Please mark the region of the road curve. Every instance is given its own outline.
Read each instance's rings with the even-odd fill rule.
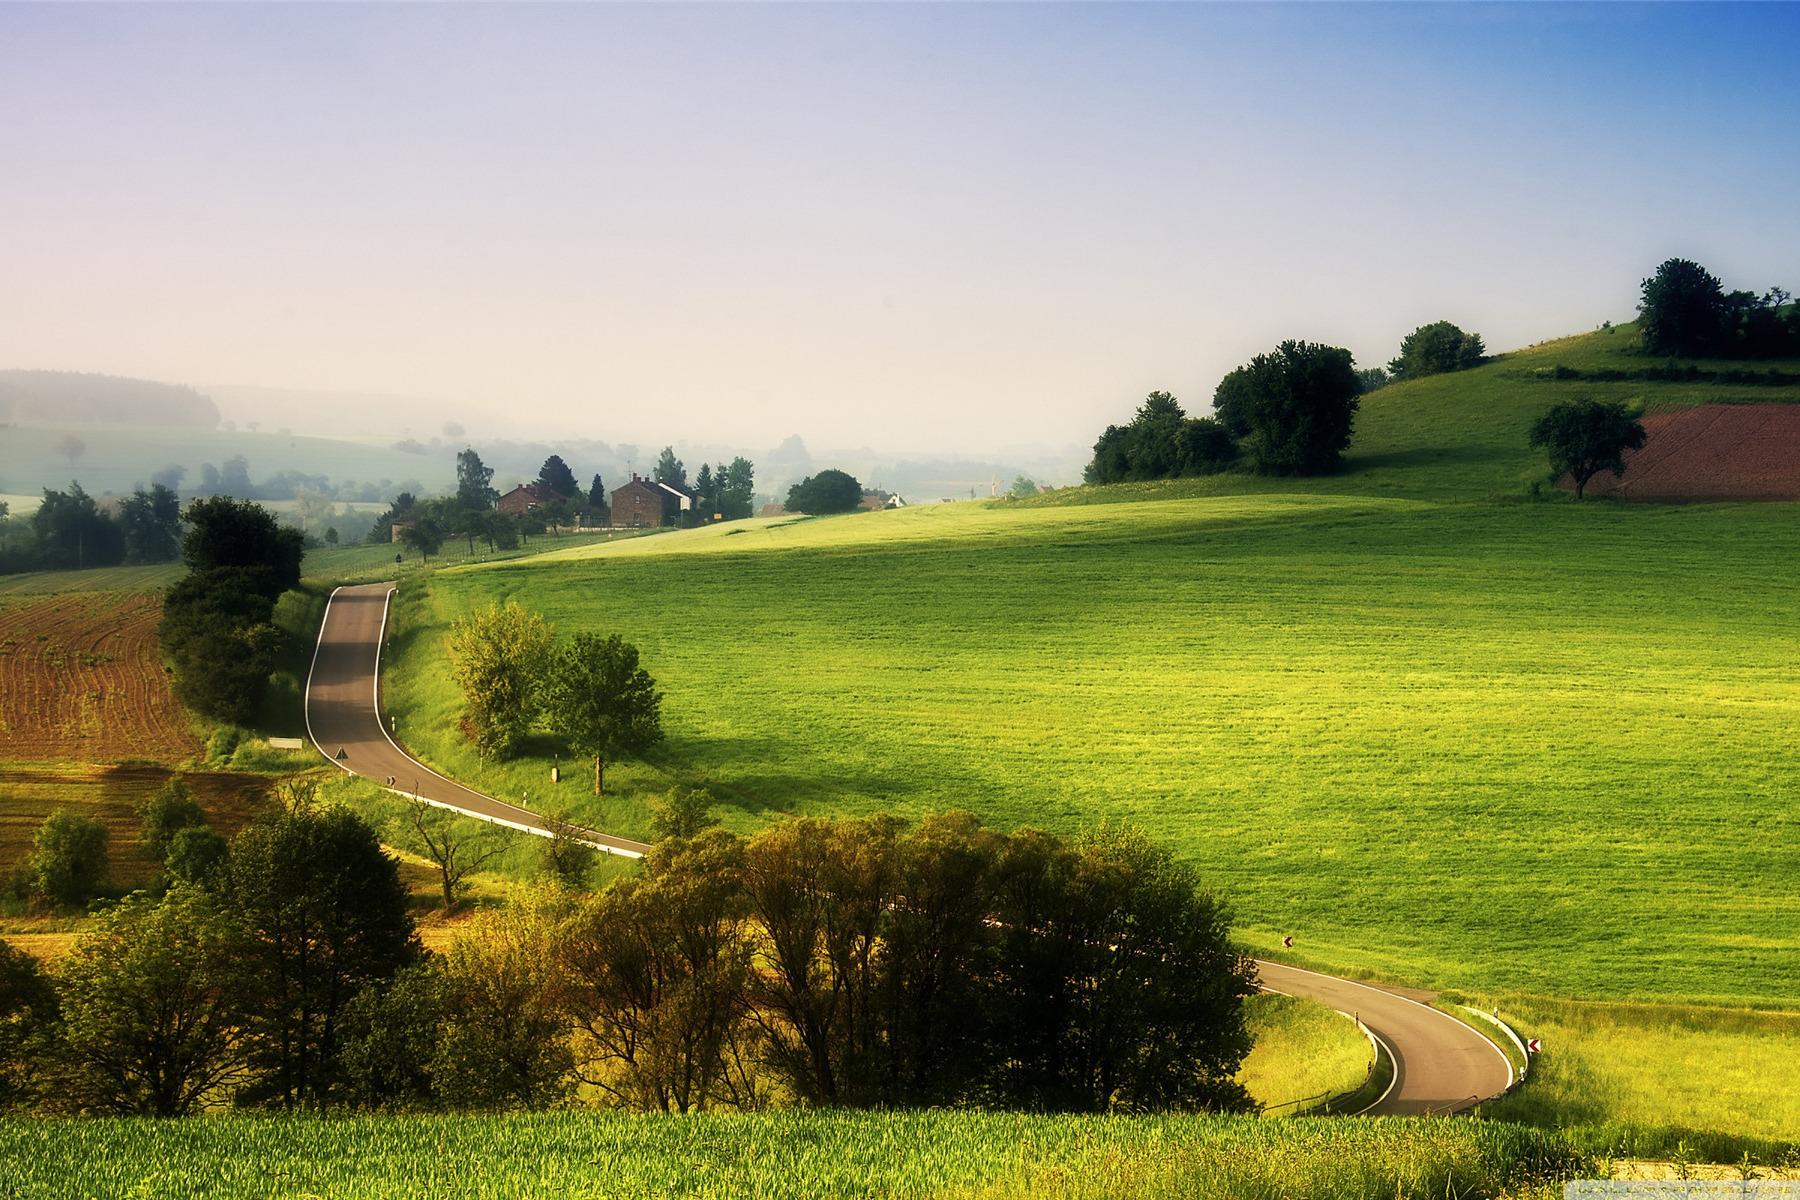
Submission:
[[[379,691],[379,668],[393,583],[338,587],[328,601],[305,692],[305,716],[309,739],[330,762],[346,771],[370,779],[396,793],[540,836],[550,836],[543,818],[530,810],[487,796],[448,779],[412,758],[392,739],[382,721]],[[579,830],[581,839],[608,853],[637,859],[651,848],[646,844],[589,830]]]
[[[1395,1065],[1394,1085],[1366,1115],[1444,1115],[1500,1094],[1513,1085],[1513,1066],[1497,1046],[1468,1025],[1428,1005],[1382,988],[1262,960],[1256,962],[1263,986],[1270,990],[1320,1001],[1339,1011],[1355,1014],[1385,1045]]]

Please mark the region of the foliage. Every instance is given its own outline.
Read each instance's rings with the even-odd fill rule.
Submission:
[[[272,513],[255,502],[214,496],[192,502],[182,517],[190,527],[182,542],[184,556],[192,572],[202,573],[225,568],[266,569],[269,581],[260,589],[273,601],[274,597],[298,584],[304,551],[303,538],[299,530],[280,527]]]
[[[419,1112],[441,1107],[434,1080],[450,998],[446,988],[442,958],[435,956],[399,971],[390,982],[364,987],[344,1008],[338,1101],[353,1110]]]
[[[566,499],[581,498],[581,491],[573,473],[564,461],[559,455],[552,454],[545,461],[539,471],[538,482],[559,494]]]
[[[654,805],[651,823],[651,836],[658,842],[670,838],[693,839],[709,828],[720,824],[712,812],[716,802],[707,788],[676,785],[662,801]]]
[[[478,453],[470,447],[457,454],[456,461],[457,488],[454,497],[455,503],[463,509],[480,511],[493,508],[500,495],[491,485],[494,470],[485,466]]]
[[[1248,368],[1240,367],[1226,374],[1215,389],[1212,401],[1214,417],[1233,439],[1240,439],[1250,433],[1252,428],[1249,417],[1250,393],[1250,376]]]
[[[224,836],[203,825],[193,825],[177,830],[169,840],[165,866],[170,878],[178,883],[206,887],[214,886],[228,860],[229,844]]]
[[[677,487],[686,487],[687,479],[684,465],[674,454],[671,446],[665,446],[653,471],[653,478],[655,482]]]
[[[254,1080],[241,1097],[246,1101],[287,1109],[324,1107],[329,1101],[339,1073],[340,1015],[353,997],[365,987],[382,984],[418,958],[420,951],[395,861],[384,853],[374,832],[355,815],[341,808],[298,806],[250,824],[234,839],[221,891],[225,905],[241,916],[251,933],[261,995],[255,1025]]]
[[[63,1016],[57,1052],[62,1067],[57,1104],[81,1112],[179,1116],[198,1111],[247,1072],[249,1033],[258,999],[240,928],[202,892],[180,886],[161,902],[137,893],[100,918],[95,928],[81,937],[55,970]]]
[[[512,754],[534,720],[541,704],[540,690],[551,658],[554,630],[538,615],[510,601],[504,605],[494,604],[457,623],[448,639],[456,681],[462,692],[467,714],[479,750],[503,758]]]
[[[54,989],[36,959],[0,939],[0,1112],[20,1107],[35,1099],[45,1086],[44,1039],[59,1019],[59,1005]]]
[[[721,463],[716,473],[704,463],[694,484],[699,498],[698,514],[702,520],[710,520],[714,513],[724,520],[739,520],[753,515],[754,465],[740,456],[735,458],[729,465]]]
[[[1031,479],[1024,475],[1017,475],[1008,493],[1015,499],[1027,499],[1038,495],[1038,485]]]
[[[109,867],[108,848],[109,832],[103,823],[64,808],[57,808],[47,817],[34,836],[34,850],[24,865],[31,889],[54,905],[67,908],[82,905],[100,893],[106,882]]]
[[[176,775],[140,805],[138,811],[141,822],[140,847],[144,855],[160,866],[167,862],[175,835],[185,829],[204,826],[206,822],[202,808],[180,776]]]
[[[1393,382],[1404,382],[1434,375],[1464,370],[1480,365],[1486,352],[1481,335],[1466,333],[1449,321],[1439,321],[1418,328],[1403,340],[1399,356],[1390,362],[1387,369]],[[1364,386],[1360,391],[1374,390]],[[1359,380],[1368,373],[1361,372]]]
[[[213,720],[250,725],[259,713],[280,636],[272,622],[277,587],[273,572],[268,567],[233,566],[192,571],[168,590],[157,638],[174,669],[173,688],[178,699],[189,708]]]
[[[791,486],[785,504],[786,510],[814,515],[828,515],[852,512],[860,507],[862,500],[862,486],[856,479],[845,472],[834,468],[828,468]]]
[[[440,550],[445,539],[444,528],[435,516],[421,515],[402,527],[399,533],[399,543],[407,549],[419,554],[422,561],[427,561]],[[488,510],[476,510],[472,515],[485,516]],[[469,528],[481,528],[478,524]]]
[[[1609,471],[1616,476],[1624,475],[1623,451],[1642,448],[1647,436],[1636,415],[1623,403],[1578,399],[1553,405],[1529,429],[1528,444],[1547,450],[1552,470],[1558,475],[1568,473],[1574,480],[1577,500],[1581,500],[1586,483],[1599,471]]]
[[[179,498],[175,491],[159,483],[153,483],[148,492],[139,489],[119,503],[119,518],[126,552],[125,561],[135,564],[148,564],[174,561],[180,557],[182,536]]]
[[[586,890],[596,865],[599,852],[582,839],[584,831],[556,815],[539,813],[550,836],[541,840],[539,847],[539,868],[555,885],[573,891]]]
[[[586,499],[590,510],[598,515],[602,522],[607,521],[610,510],[610,497],[604,486],[602,478],[599,474],[594,474]]]
[[[1360,394],[1365,395],[1387,386],[1394,381],[1389,375],[1387,370],[1380,366],[1357,370]]]
[[[1660,264],[1655,274],[1643,281],[1639,309],[1640,334],[1645,349],[1653,354],[1731,358],[1766,358],[1800,354],[1800,314],[1790,306],[1791,296],[1778,287],[1759,297],[1743,290],[1726,294],[1720,281],[1695,262],[1672,258]]]
[[[126,560],[126,546],[123,531],[115,520],[99,510],[95,502],[78,483],[71,483],[68,493],[44,488],[42,502],[29,520],[40,550],[41,564],[56,569],[114,566]]]
[[[1190,419],[1168,392],[1151,392],[1129,426],[1109,426],[1094,446],[1094,457],[1083,472],[1087,483],[1102,483],[1169,478],[1217,471],[1237,457],[1237,447],[1225,422],[1210,418]]]
[[[1260,471],[1278,474],[1309,475],[1328,474],[1337,468],[1342,451],[1349,445],[1359,402],[1360,385],[1349,350],[1292,340],[1281,343],[1274,352],[1254,357],[1242,378],[1241,414],[1249,430],[1245,440],[1255,457]]]
[[[601,796],[605,763],[626,755],[640,755],[662,739],[661,698],[654,679],[639,664],[638,650],[615,634],[604,637],[584,632],[551,661],[547,684],[546,706],[553,728],[566,739],[572,749],[593,758],[595,765],[594,795]]]

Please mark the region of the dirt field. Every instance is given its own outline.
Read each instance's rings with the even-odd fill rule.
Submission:
[[[161,612],[161,598],[141,593],[98,592],[0,598],[0,761],[113,763],[128,759],[180,762],[194,758],[202,748],[171,691],[156,646],[155,631]]]
[[[1800,404],[1714,405],[1647,415],[1643,421],[1647,435],[1645,448],[1625,454],[1626,473],[1622,480],[1608,473],[1596,476],[1588,485],[1588,492],[1645,501],[1688,502],[1731,500],[1800,500]]]
[[[36,830],[54,808],[67,808],[103,822],[110,832],[111,881],[117,886],[130,887],[149,881],[151,865],[136,851],[140,824],[136,806],[164,785],[173,773],[165,767],[135,764],[109,767],[0,768],[0,875],[10,871],[31,851]],[[230,772],[194,771],[181,775],[202,805],[212,828],[230,838],[266,804],[271,778]]]

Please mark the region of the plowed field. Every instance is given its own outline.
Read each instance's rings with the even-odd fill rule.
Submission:
[[[0,760],[41,762],[63,760],[93,763],[116,762],[127,758],[179,762],[194,758],[201,748],[171,690],[157,650],[155,631],[161,612],[161,598],[141,593],[117,592],[0,598]]]
[[[1636,500],[1671,502],[1800,500],[1800,404],[1714,404],[1683,410],[1650,414],[1643,419],[1647,445],[1625,455],[1626,470],[1623,480],[1608,473],[1596,476],[1586,490]]]

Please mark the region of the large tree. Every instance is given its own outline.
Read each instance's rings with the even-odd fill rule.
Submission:
[[[1580,399],[1554,405],[1534,422],[1529,433],[1529,445],[1547,450],[1552,468],[1559,476],[1565,472],[1573,477],[1577,501],[1582,499],[1586,483],[1598,472],[1609,471],[1620,477],[1625,472],[1624,450],[1643,448],[1647,433],[1632,411],[1620,402]]]
[[[297,529],[279,527],[272,513],[252,501],[216,496],[194,501],[182,517],[190,527],[183,540],[183,554],[192,571],[201,572],[222,568],[267,568],[270,574],[264,589],[271,600],[298,584],[304,552],[304,537]]]
[[[862,487],[855,478],[838,469],[826,469],[791,486],[785,504],[786,510],[815,515],[826,515],[855,511],[862,503]]]
[[[45,1071],[47,1051],[55,1051],[54,1043],[46,1047],[47,1034],[56,1027],[59,1014],[58,1000],[51,983],[36,958],[0,940],[0,1112],[27,1105],[50,1084]]]
[[[653,471],[654,482],[685,488],[687,481],[684,464],[675,455],[671,446],[665,446]]]
[[[107,880],[109,864],[108,844],[110,832],[102,822],[59,807],[47,817],[34,836],[34,849],[25,862],[25,873],[34,892],[58,906],[71,907],[85,904],[100,892]]]
[[[48,488],[44,488],[42,502],[29,520],[49,566],[59,568],[84,568],[116,565],[124,560],[126,552],[125,538],[118,522],[101,510],[77,481],[67,493]]]
[[[456,465],[457,480],[456,503],[464,509],[481,510],[493,508],[500,495],[490,484],[495,471],[485,465],[477,452],[470,447],[457,454]]]
[[[385,852],[376,833],[355,814],[335,806],[316,810],[302,797],[293,807],[249,825],[233,840],[223,889],[223,902],[243,919],[252,934],[262,997],[255,1024],[255,1080],[245,1099],[286,1109],[321,1108],[330,1103],[338,1075],[339,1019],[346,1005],[365,987],[384,984],[421,955],[397,861]]]
[[[754,465],[748,460],[739,455],[717,472],[715,477],[719,480],[719,510],[725,520],[739,520],[753,515],[754,487]]]
[[[1292,340],[1281,343],[1273,352],[1255,357],[1243,370],[1241,403],[1243,415],[1250,431],[1247,440],[1261,470],[1273,474],[1312,475],[1329,473],[1337,467],[1341,453],[1349,444],[1359,401],[1360,385],[1350,350]]]
[[[1660,264],[1653,276],[1643,281],[1638,313],[1641,340],[1650,353],[1665,355],[1708,356],[1721,352],[1726,316],[1726,298],[1720,281],[1697,263],[1673,257]]]
[[[139,892],[100,918],[56,967],[63,1017],[60,1042],[59,1105],[76,1111],[170,1117],[199,1111],[247,1074],[251,1029],[258,1006],[251,951],[241,926],[201,891],[180,886],[160,903]]]
[[[174,491],[160,483],[153,483],[148,492],[140,489],[119,503],[119,517],[123,532],[127,561],[134,563],[158,563],[171,561],[179,556],[181,549],[181,516],[179,498]]]
[[[1481,335],[1466,333],[1449,321],[1440,321],[1417,328],[1403,340],[1399,356],[1387,365],[1393,381],[1402,382],[1432,375],[1467,369],[1482,363],[1485,350]],[[1365,386],[1362,391],[1374,390]],[[1359,373],[1360,380],[1367,373]]]
[[[463,693],[467,715],[480,753],[506,757],[512,755],[536,718],[542,703],[542,688],[554,645],[554,630],[540,615],[510,601],[503,605],[494,602],[455,623],[449,640],[454,676]]]
[[[173,690],[184,705],[207,717],[239,724],[251,723],[258,713],[273,665],[279,634],[271,621],[278,589],[274,571],[266,566],[232,566],[193,571],[169,589],[158,629],[159,644],[174,666]]]
[[[538,483],[553,490],[566,499],[581,499],[580,488],[573,473],[560,456],[552,454],[544,462],[539,472]]]
[[[546,703],[553,728],[568,740],[570,748],[593,758],[595,796],[601,796],[605,764],[622,756],[641,754],[663,738],[660,716],[661,696],[652,677],[640,666],[638,649],[615,635],[581,634],[555,659],[549,670]]]
[[[1094,446],[1094,456],[1084,471],[1084,482],[1098,484],[1161,479],[1215,472],[1236,457],[1236,446],[1228,427],[1222,421],[1210,418],[1190,419],[1170,392],[1151,392],[1127,426],[1109,426]]]

